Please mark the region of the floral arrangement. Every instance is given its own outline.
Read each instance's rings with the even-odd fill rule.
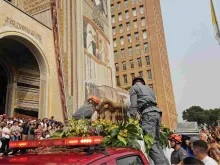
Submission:
[[[138,140],[142,140],[142,129],[141,129],[138,121],[136,120],[131,119],[130,118],[128,122],[124,122],[112,123],[111,121],[107,120],[98,120],[94,121],[88,120],[78,120],[70,119],[68,123],[64,129],[63,132],[55,132],[52,137],[53,138],[59,138],[57,137],[64,138],[71,137],[92,136],[104,136],[103,143],[105,146],[118,147],[123,147],[136,148],[136,149],[140,147],[137,141]]]
[[[144,136],[143,137],[143,132],[139,124],[139,121],[130,118],[129,120],[125,122],[121,122],[113,123],[111,121],[107,120],[94,120],[96,121],[88,120],[78,120],[70,119],[63,131],[59,132],[55,132],[52,137],[53,138],[67,138],[72,137],[93,136],[102,136],[104,137],[103,141],[103,145],[105,146],[114,147],[125,147],[137,149],[140,149],[140,144],[139,146],[138,140],[144,140],[145,144],[146,152],[148,154],[150,149],[154,142],[154,140],[152,136],[148,134]],[[159,144],[163,147],[167,147],[168,145],[168,134],[170,133],[168,128],[162,127],[161,132],[161,137],[159,140]]]

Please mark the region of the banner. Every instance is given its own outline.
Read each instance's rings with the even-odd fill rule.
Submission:
[[[211,6],[212,21],[214,29],[215,37],[219,44],[220,46],[220,32],[217,19],[214,7],[213,1],[211,0],[210,0]]]

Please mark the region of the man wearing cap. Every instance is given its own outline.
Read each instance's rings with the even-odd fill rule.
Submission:
[[[154,139],[154,143],[151,148],[150,151],[149,155],[154,162],[155,165],[166,165],[170,164],[164,153],[162,149],[158,144],[158,140],[160,136],[160,130],[162,111],[157,107],[156,98],[154,93],[152,89],[146,85],[145,81],[140,77],[135,77],[132,83],[132,86],[130,90],[130,96],[131,108],[128,114],[132,117],[136,117],[140,119],[140,122],[144,131],[144,134],[150,134]]]
[[[96,108],[100,102],[100,99],[96,96],[91,96],[88,100],[88,101],[84,103],[84,105],[79,108],[73,115],[73,117],[72,115],[73,119],[79,120],[80,119],[91,119],[93,114],[95,113],[96,109]]]

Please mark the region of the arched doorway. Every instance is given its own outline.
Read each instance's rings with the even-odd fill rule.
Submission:
[[[46,94],[45,65],[43,58],[35,46],[33,45],[27,40],[21,37],[15,36],[9,36],[0,39],[0,72],[2,69],[3,73],[0,76],[2,78],[2,82],[0,82],[0,91],[2,87],[2,94],[0,94],[0,99],[3,98],[2,105],[0,109],[0,113],[5,113],[11,116],[30,117],[37,118],[42,116],[42,111],[45,111]]]
[[[7,75],[3,67],[0,65],[0,114],[4,114],[5,112],[6,97],[7,87]]]

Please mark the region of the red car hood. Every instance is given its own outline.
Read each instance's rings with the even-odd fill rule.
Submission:
[[[16,164],[23,165],[73,165],[83,159],[87,160],[89,162],[106,156],[104,155],[99,153],[95,153],[95,154],[89,156],[84,154],[74,153],[49,153],[45,154],[27,154],[11,156],[2,157],[2,159],[0,156],[0,164],[7,165],[12,165]],[[83,163],[79,163],[79,165],[81,164]]]

